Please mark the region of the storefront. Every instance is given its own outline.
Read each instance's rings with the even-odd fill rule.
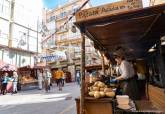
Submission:
[[[5,73],[7,72],[9,75],[9,76],[13,76],[13,71],[17,71],[17,69],[15,65],[10,64],[6,63],[1,60],[0,61],[0,76],[1,78],[4,74]]]
[[[76,21],[75,25],[80,29],[82,36],[82,48],[81,71],[82,73],[81,84],[82,82],[81,91],[80,103],[78,99],[77,100],[78,114],[98,114],[102,113],[106,114],[119,113],[117,114],[124,113],[136,113],[140,112],[151,113],[163,113],[160,111],[164,111],[165,107],[164,102],[165,94],[163,93],[165,86],[159,87],[154,87],[153,85],[149,85],[149,100],[134,101],[135,106],[135,110],[125,110],[119,111],[114,104],[115,98],[96,98],[90,97],[86,94],[86,90],[85,77],[85,35],[94,41],[94,46],[104,54],[109,53],[106,58],[111,58],[111,54],[114,52],[117,47],[122,47],[126,50],[127,54],[127,59],[130,60],[134,59],[135,60],[143,60],[147,62],[148,58],[150,55],[149,50],[153,48],[155,44],[159,52],[159,56],[162,56],[160,48],[161,46],[161,39],[165,34],[165,4],[158,5],[146,8],[142,8],[142,0],[132,0],[130,1],[123,1],[115,3],[79,11],[76,15]],[[159,62],[161,67],[159,67],[158,73],[163,78],[159,79],[165,84],[163,62]],[[157,96],[161,94],[162,98],[157,99]],[[146,73],[146,78],[150,77],[150,75]],[[153,109],[153,103],[157,107]],[[153,89],[156,93],[152,94]],[[149,68],[147,65],[147,70]],[[152,99],[154,98],[158,101]],[[156,60],[160,60],[160,58]]]
[[[19,87],[20,91],[21,89],[38,88],[38,83],[37,70],[43,70],[44,66],[38,67],[39,66],[33,67],[29,66],[26,66],[18,68],[17,73],[18,71],[19,79],[19,85],[20,89]]]

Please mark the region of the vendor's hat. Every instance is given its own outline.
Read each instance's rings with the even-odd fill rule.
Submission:
[[[113,53],[114,57],[123,57],[121,58],[125,57],[125,52],[123,48],[121,48],[117,50]]]

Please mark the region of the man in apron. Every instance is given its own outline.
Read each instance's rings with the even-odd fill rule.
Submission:
[[[119,66],[119,71],[121,75],[120,76],[115,78],[116,79],[111,80],[111,82],[118,82],[123,83],[123,95],[127,95],[133,100],[138,100],[139,98],[139,93],[136,80],[135,73],[133,67],[133,65],[127,61],[125,59],[125,54],[123,50],[121,49],[117,50],[114,54],[115,61],[116,61]]]

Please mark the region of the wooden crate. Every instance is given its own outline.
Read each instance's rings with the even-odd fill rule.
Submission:
[[[165,89],[157,87],[150,85],[149,86],[149,97],[151,102],[159,109],[163,111],[164,111],[165,114]]]
[[[86,114],[113,114],[113,110],[112,99],[110,98],[105,98],[97,99],[90,97],[86,97],[85,100],[85,108]],[[80,114],[80,99],[78,98],[74,100],[76,100],[77,111],[77,114]]]

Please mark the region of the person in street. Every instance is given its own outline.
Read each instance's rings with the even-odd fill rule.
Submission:
[[[2,85],[1,92],[4,96],[6,94],[7,90],[6,89],[8,82],[9,78],[8,73],[4,73],[4,76],[2,78]]]
[[[13,82],[13,89],[12,93],[17,93],[17,88],[18,80],[18,76],[17,72],[13,72],[13,80],[12,78]]]
[[[49,69],[45,69],[44,72],[43,76],[44,76],[45,90],[46,92],[50,91],[50,85],[52,76]]]
[[[0,76],[0,94],[2,94],[2,90],[1,92],[2,88],[2,78],[4,77]]]
[[[13,76],[8,76],[8,80],[6,88],[7,93],[13,93],[13,80],[14,80]]]
[[[78,85],[80,85],[80,71],[77,71],[76,76],[76,80]]]
[[[64,87],[65,81],[66,73],[63,72],[62,81],[62,87]]]
[[[136,81],[135,73],[133,67],[133,65],[127,61],[126,62],[125,54],[124,50],[121,48],[117,50],[114,54],[115,61],[116,61],[119,66],[120,76],[116,77],[116,78],[111,80],[111,83],[115,83],[117,82],[121,83],[122,82],[123,84],[123,88],[122,86],[123,92],[122,90],[123,95],[127,95],[133,100],[138,100],[139,98],[139,93]]]
[[[56,82],[58,87],[59,87],[59,91],[63,90],[62,89],[62,79],[64,75],[64,72],[60,69],[58,69],[55,73]]]
[[[43,71],[42,70],[38,70],[37,73],[38,78],[38,82],[39,90],[42,90],[43,86],[42,88],[43,76]]]

